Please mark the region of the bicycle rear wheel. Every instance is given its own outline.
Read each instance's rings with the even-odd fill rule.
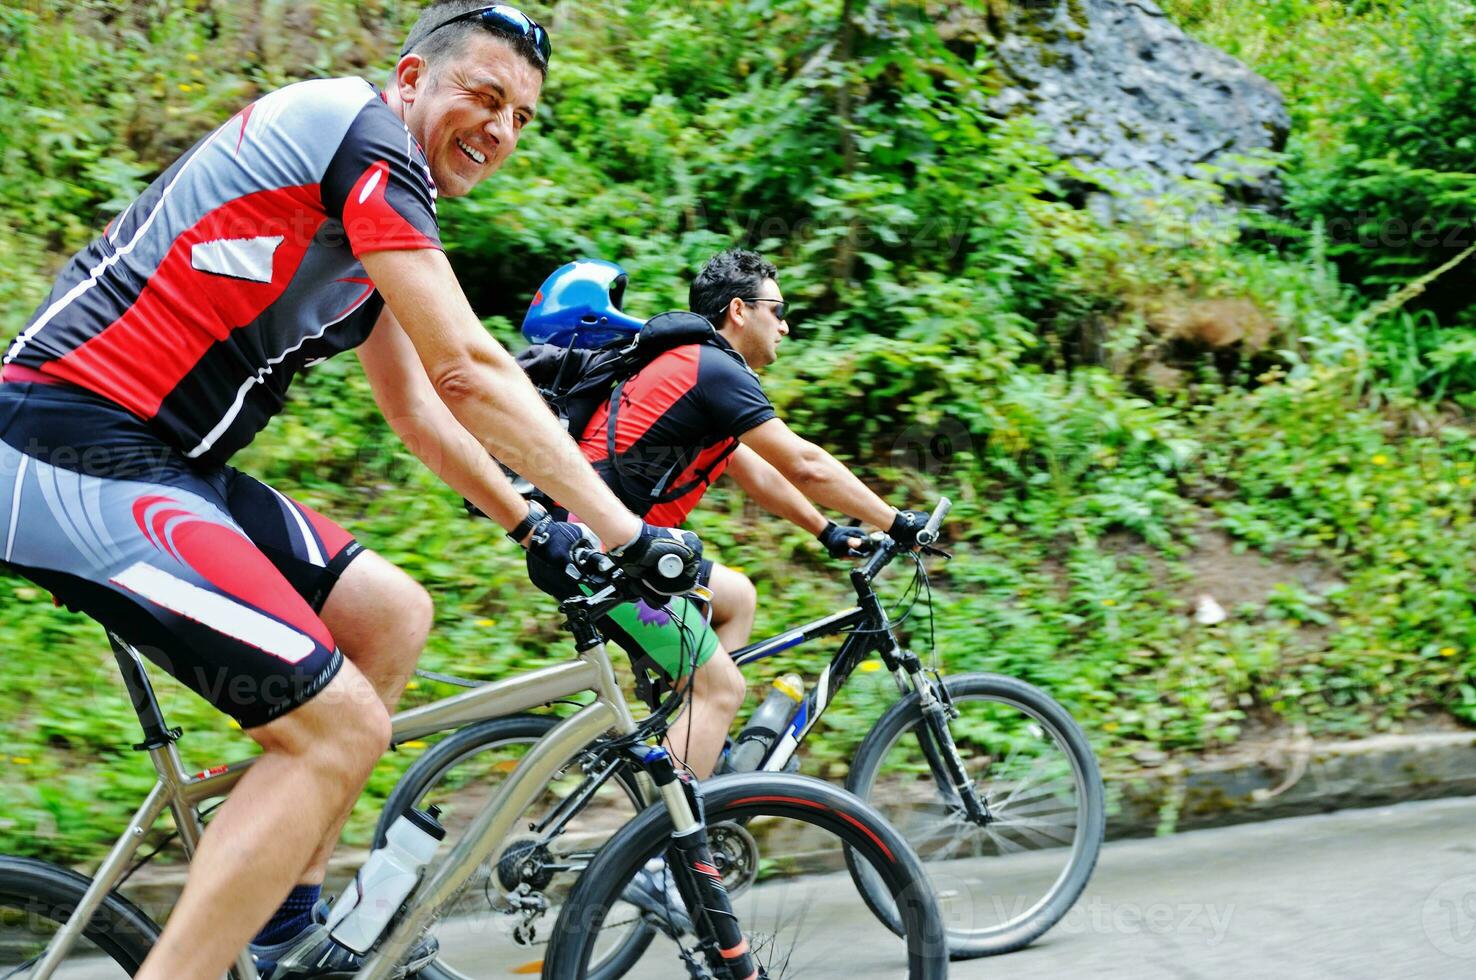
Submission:
[[[1099,770],[1084,733],[1064,709],[1040,689],[1013,678],[981,673],[944,677],[944,684],[958,714],[947,722],[948,732],[978,798],[988,806],[989,822],[971,821],[959,799],[928,763],[919,734],[927,729],[915,691],[897,703],[875,725],[858,750],[846,787],[876,807],[915,847],[938,891],[952,955],[957,959],[1004,953],[1026,946],[1052,927],[1076,902],[1093,872],[1105,828],[1105,803]],[[853,865],[852,871],[881,920],[895,930],[899,923],[884,890],[865,866]]]
[[[541,834],[532,828],[579,788],[586,774],[579,762],[551,781],[534,805],[521,816],[518,829],[491,860],[476,870],[457,898],[441,910],[434,932],[440,947],[436,961],[418,974],[421,980],[463,980],[486,975],[487,963],[505,964],[511,972],[536,973],[554,935],[553,924],[567,892],[601,845],[642,808],[633,769],[624,764],[567,823],[565,830],[540,847]],[[454,842],[486,807],[525,753],[561,720],[551,715],[518,715],[490,720],[459,730],[425,752],[402,776],[386,803],[375,838],[380,842],[391,823],[409,807],[441,806],[441,822]],[[612,935],[599,956],[617,976],[640,957],[655,932],[642,921],[634,921],[623,935]]]
[[[940,978],[947,975],[947,953],[936,901],[919,861],[906,842],[869,807],[844,790],[807,777],[750,772],[703,781],[702,795],[712,854],[749,947],[764,977],[830,976],[858,980],[887,977]],[[649,860],[668,852],[673,828],[666,808],[658,803],[620,831],[601,850],[568,897],[556,926],[560,939],[545,963],[544,980],[608,979],[610,975],[589,965],[606,929],[621,929],[642,913],[626,900],[628,885]],[[627,977],[660,980],[679,975],[722,978],[728,975],[713,962],[711,943],[691,935],[673,937],[663,930]],[[875,928],[870,911],[842,869],[846,847],[874,873],[898,913],[903,939]]]
[[[0,980],[29,980],[52,938],[64,925],[90,885],[90,880],[75,872],[40,861],[0,855]],[[133,976],[156,941],[160,930],[141,910],[115,893],[106,897],[72,950],[53,976],[59,980],[106,980]]]

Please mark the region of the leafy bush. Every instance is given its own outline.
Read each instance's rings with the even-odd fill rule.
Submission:
[[[1398,17],[1376,28],[1377,47],[1387,66],[1374,78],[1347,76],[1353,86],[1340,139],[1321,166],[1308,172],[1292,186],[1291,209],[1306,220],[1320,219],[1330,232],[1333,254],[1354,280],[1381,294],[1391,284],[1402,284],[1434,268],[1476,242],[1476,177],[1470,165],[1476,148],[1476,122],[1469,111],[1476,91],[1476,7],[1462,0],[1418,0]],[[1460,309],[1467,305],[1465,288],[1458,288],[1442,310]]]

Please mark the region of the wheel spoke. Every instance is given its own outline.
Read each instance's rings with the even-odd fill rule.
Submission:
[[[1032,803],[1024,806],[996,807],[991,810],[998,819],[1006,819],[1019,816],[1038,817],[1053,814],[1075,814],[1079,808],[1073,803],[1063,801],[1058,797],[1043,797]]]
[[[873,731],[857,752],[855,785],[909,839],[951,894],[1009,894],[1013,901],[993,908],[976,900],[957,905],[955,913],[973,917],[949,929],[951,947],[977,955],[1019,948],[1058,919],[1081,892],[1095,862],[1103,823],[1100,780],[1084,739],[1064,711],[1042,692],[1015,681],[983,675],[960,675],[945,679],[957,714],[947,725],[960,758],[991,818],[984,826],[968,819],[961,802],[939,788],[919,784],[935,775],[924,762],[914,730],[922,719],[915,715],[902,724]],[[974,856],[994,859],[976,864]]]
[[[1060,823],[1028,820],[1020,821],[1010,820],[1000,822],[994,825],[1001,833],[1015,832],[1023,836],[1032,837],[1046,842],[1046,846],[1057,846],[1070,843],[1074,837],[1074,827],[1068,829],[1062,834]],[[1052,830],[1058,831],[1053,835]]]
[[[1000,834],[998,830],[992,826],[986,829],[986,833],[995,844],[997,849],[1001,853],[1019,853],[1025,851],[1024,847],[1012,841]]]

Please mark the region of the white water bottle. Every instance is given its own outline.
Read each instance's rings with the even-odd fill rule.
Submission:
[[[397,819],[387,831],[385,844],[374,850],[348,886],[331,907],[326,926],[336,941],[358,953],[366,953],[378,939],[386,925],[418,882],[421,872],[433,856],[446,831],[437,820],[441,808],[432,805],[427,812],[411,809]]]

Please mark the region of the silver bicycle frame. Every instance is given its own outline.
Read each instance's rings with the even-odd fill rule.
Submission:
[[[554,775],[567,766],[587,745],[606,733],[629,734],[637,726],[621,691],[604,644],[582,652],[575,660],[535,670],[400,713],[392,718],[394,744],[541,706],[589,691],[597,699],[554,727],[525,755],[487,807],[449,851],[437,859],[410,898],[410,904],[358,974],[359,980],[384,980],[442,904],[454,896],[479,865],[491,858],[522,813]],[[227,795],[254,760],[249,759],[188,775],[173,743],[148,751],[160,778],[99,868],[81,902],[51,942],[30,980],[49,980],[75,944],[100,903],[121,879],[148,831],[167,807],[173,814],[187,859],[193,857],[204,829],[198,809],[203,802]],[[678,830],[691,827],[696,820],[682,797],[664,794]],[[237,980],[257,980],[258,976],[248,951],[243,950],[230,973]],[[641,780],[648,800],[654,798],[647,780]],[[128,647],[128,653],[142,665],[140,654]]]

